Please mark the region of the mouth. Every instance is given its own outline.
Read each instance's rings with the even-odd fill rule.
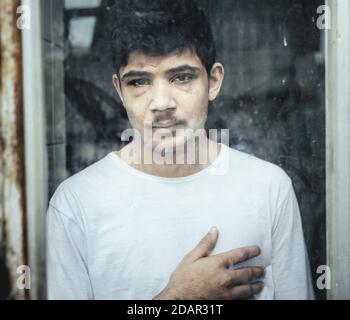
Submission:
[[[179,125],[181,123],[175,120],[170,120],[172,121],[166,121],[155,123],[152,125],[153,129],[167,129],[175,127]]]

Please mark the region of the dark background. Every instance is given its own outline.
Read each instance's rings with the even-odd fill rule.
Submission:
[[[305,236],[311,262],[311,267],[315,285],[317,266],[326,264],[325,193],[325,97],[323,31],[317,29],[317,7],[324,2],[319,0],[227,0],[215,1],[197,1],[208,13],[211,19],[217,44],[218,60],[224,64],[227,73],[221,94],[211,107],[208,119],[207,128],[230,128],[230,145],[235,148],[280,165],[292,178],[301,210]],[[111,79],[113,71],[111,64],[108,40],[109,30],[107,16],[112,1],[103,0],[95,7],[73,8],[67,5],[63,8],[63,41],[58,47],[64,50],[64,116],[56,126],[64,127],[64,146],[65,160],[62,178],[74,174],[122,145],[120,141],[120,133],[128,127],[127,116],[112,86]],[[86,18],[95,19],[95,25],[91,29],[83,27],[83,32],[79,32],[79,22],[83,25]],[[61,179],[51,175],[49,192],[51,196]],[[59,154],[49,150],[51,170],[58,167],[55,162]],[[79,45],[79,37],[89,37],[89,31],[92,41],[90,46]],[[317,298],[326,299],[326,292],[315,289]],[[45,38],[47,42],[58,44],[51,38]]]

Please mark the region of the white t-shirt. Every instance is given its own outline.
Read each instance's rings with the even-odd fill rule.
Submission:
[[[205,169],[188,177],[170,178],[158,177],[141,172],[125,163],[113,152],[94,164],[63,182],[52,197],[47,215],[47,253],[48,299],[151,299],[165,287],[172,273],[185,254],[192,250],[213,225],[219,228],[219,237],[212,255],[247,245],[259,245],[262,250],[262,255],[238,266],[262,265],[266,268],[265,287],[256,299],[310,299],[314,298],[299,209],[290,178],[280,167],[223,145],[222,149],[215,162]]]

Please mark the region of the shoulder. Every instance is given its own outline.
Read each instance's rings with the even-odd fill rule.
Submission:
[[[247,153],[230,147],[229,149],[230,157],[230,164],[234,168],[238,168],[242,170],[248,176],[252,176],[256,179],[261,179],[276,182],[280,182],[288,184],[292,181],[283,168],[276,164],[260,158],[252,154]]]
[[[238,176],[239,183],[242,194],[246,195],[251,199],[253,199],[255,204],[263,203],[272,225],[275,225],[279,219],[280,209],[287,199],[290,199],[294,192],[292,180],[283,168],[275,164],[252,155],[232,148],[230,148],[231,158],[230,156],[232,176],[233,179]],[[290,218],[297,212],[287,211],[284,214],[290,214]]]
[[[232,179],[236,179],[240,181],[248,188],[253,191],[267,193],[271,200],[279,202],[286,196],[292,187],[292,180],[285,170],[276,164],[260,158],[254,155],[243,152],[233,148],[229,148],[230,160],[230,172]]]
[[[59,210],[71,210],[73,206],[78,208],[82,198],[86,198],[104,185],[106,185],[106,181],[111,174],[111,167],[113,164],[112,154],[110,153],[102,159],[96,162],[79,172],[73,175],[60,183],[50,201],[50,205]]]

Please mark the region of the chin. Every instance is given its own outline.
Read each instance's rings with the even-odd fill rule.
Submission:
[[[155,150],[169,152],[173,153],[178,150],[179,151],[183,151],[186,145],[187,139],[185,136],[178,136],[174,137],[168,137],[161,139],[154,139],[152,145],[153,143],[153,150]]]

